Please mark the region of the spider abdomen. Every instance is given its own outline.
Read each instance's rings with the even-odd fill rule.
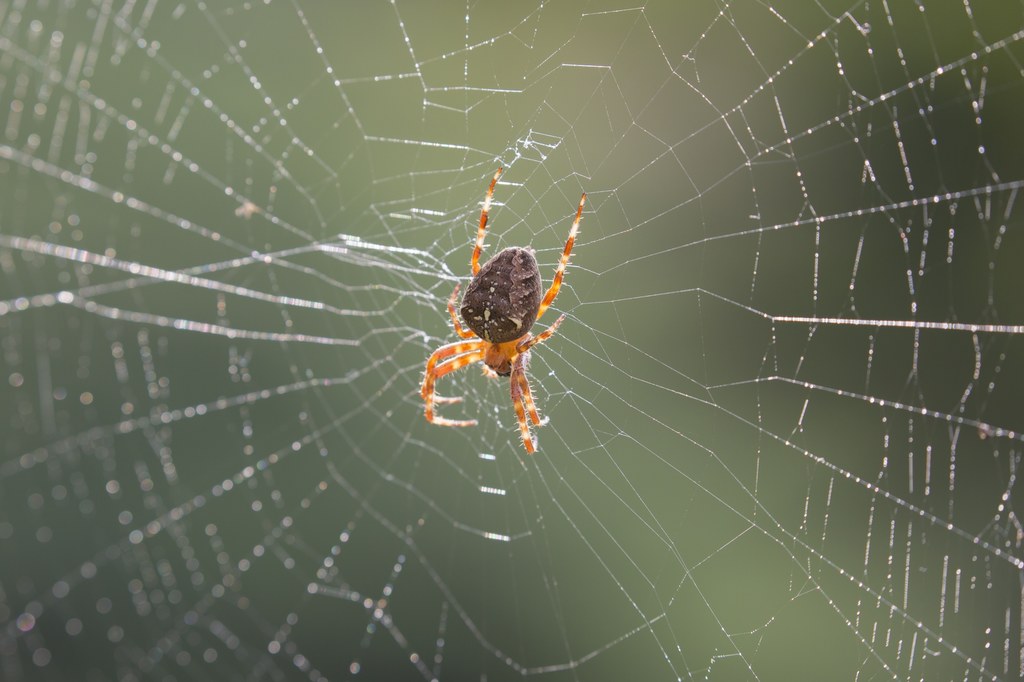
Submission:
[[[526,334],[535,322],[541,301],[541,279],[536,259],[531,250],[520,247],[509,247],[501,251],[485,263],[467,287],[460,309],[462,320],[477,336],[491,343],[502,343],[518,339]]]

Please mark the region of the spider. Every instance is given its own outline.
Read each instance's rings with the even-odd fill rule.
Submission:
[[[551,337],[564,319],[564,314],[542,333],[532,337],[530,329],[549,307],[558,293],[576,236],[586,197],[582,196],[551,286],[541,299],[541,277],[532,249],[520,247],[505,248],[481,266],[478,261],[482,249],[494,188],[503,170],[499,167],[491,180],[483,206],[471,261],[472,279],[467,287],[459,312],[468,330],[463,327],[454,309],[459,288],[456,284],[447,306],[455,332],[462,340],[442,346],[429,357],[421,390],[427,421],[438,425],[466,427],[477,425],[476,420],[452,420],[434,413],[434,404],[462,402],[462,397],[443,397],[435,395],[435,381],[449,373],[482,360],[489,376],[510,376],[511,395],[524,445],[529,454],[536,450],[536,437],[531,434],[527,414],[534,425],[542,425],[526,375],[531,349]]]

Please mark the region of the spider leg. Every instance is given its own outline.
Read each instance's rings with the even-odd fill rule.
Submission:
[[[510,382],[511,394],[523,443],[528,454],[534,453],[536,447],[535,438],[531,433],[527,419],[527,411],[535,424],[539,424],[540,420],[533,402],[525,376],[525,370],[524,355],[519,355],[516,360],[513,368]]]
[[[457,342],[445,345],[437,349],[429,358],[426,365],[425,375],[423,383],[421,387],[421,397],[426,399],[428,391],[433,392],[433,383],[436,378],[435,373],[435,368],[438,362],[454,355],[458,355],[482,349],[486,343],[482,341],[465,341],[463,342]]]
[[[516,349],[519,353],[514,363],[511,375],[511,394],[519,425],[522,439],[527,452],[532,454],[535,450],[535,437],[531,434],[527,418],[527,413],[534,425],[540,426],[543,421],[538,413],[525,372],[525,366],[529,349],[551,337],[565,318],[564,313],[547,329],[536,337],[532,337],[519,344]]]
[[[435,369],[433,376],[434,381],[451,372],[483,359],[484,355],[483,351],[476,351],[452,358],[438,365]],[[431,400],[427,400],[425,410],[426,419],[432,423],[445,426],[467,427],[477,425],[477,420],[454,420],[438,416],[433,413],[433,407],[435,396],[431,395]],[[463,399],[459,398],[442,398],[442,402],[448,403],[459,402]],[[433,384],[429,390],[433,391]]]
[[[455,332],[461,339],[466,339],[476,337],[472,331],[464,329],[461,324],[455,311],[455,303],[459,289],[459,284],[456,285],[448,301],[447,308],[451,318]]]
[[[512,380],[517,384],[524,403],[531,420],[535,425],[540,426],[542,421],[537,411],[532,395],[528,380],[526,376],[524,367],[520,365],[512,374]]]
[[[435,394],[435,381],[451,372],[483,359],[484,351],[476,344],[469,342],[469,344],[452,344],[439,350],[444,350],[453,346],[476,345],[477,349],[450,358],[431,367],[428,361],[428,372],[424,382],[422,392],[425,403],[425,416],[428,421],[435,424],[447,426],[476,426],[476,420],[455,420],[444,418],[434,414],[434,405],[438,398]],[[440,398],[439,401],[443,403],[461,402],[461,398]],[[435,359],[432,354],[431,359]]]
[[[555,274],[552,284],[546,293],[538,309],[537,320],[541,317],[556,297],[561,285],[578,230],[586,197],[585,192],[581,197],[577,212]]]
[[[535,451],[533,437],[530,431],[521,395],[516,395],[518,392],[518,385],[513,381],[513,395],[514,393],[513,403],[519,426],[523,443],[528,454],[533,454]]]
[[[563,313],[550,327],[540,334],[534,337],[531,337],[517,346],[517,350],[521,353],[524,353],[534,346],[543,342],[552,336],[565,318]]]
[[[494,189],[499,177],[503,173],[503,168],[499,167],[493,176],[487,192],[481,213],[477,236],[475,245],[471,260],[471,271],[474,276],[479,272],[480,266],[478,261],[482,248]]]

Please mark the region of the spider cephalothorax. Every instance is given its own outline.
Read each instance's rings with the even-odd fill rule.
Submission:
[[[425,402],[426,419],[432,423],[451,426],[473,426],[476,420],[450,420],[434,414],[434,404],[460,402],[462,398],[443,398],[435,395],[434,388],[437,378],[481,360],[497,375],[510,377],[511,393],[523,441],[528,453],[535,451],[535,439],[530,432],[527,416],[536,426],[541,423],[526,376],[530,348],[550,338],[564,318],[560,317],[546,330],[534,338],[530,333],[531,327],[549,307],[559,290],[578,229],[586,194],[582,196],[551,286],[541,298],[542,282],[535,257],[529,248],[507,247],[480,267],[479,262],[494,188],[502,172],[500,167],[491,180],[483,206],[471,263],[473,278],[467,288],[460,309],[462,319],[468,329],[463,328],[455,312],[455,303],[459,288],[457,284],[448,303],[448,310],[456,333],[463,339],[477,339],[448,344],[435,351],[428,360],[421,394]]]

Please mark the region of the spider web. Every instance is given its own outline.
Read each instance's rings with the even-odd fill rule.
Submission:
[[[1019,679],[1024,673],[1022,529],[1017,479],[1024,436],[1024,238],[1019,193],[1024,185],[1024,8],[1018,3],[879,2],[519,3],[319,3],[299,1],[0,0],[0,416],[0,677],[6,680],[441,679]],[[537,430],[540,452],[524,454],[506,384],[469,369],[441,381],[441,394],[465,396],[441,414],[480,422],[470,430],[427,425],[417,392],[426,356],[453,337],[443,304],[466,275],[483,193],[497,165],[506,167],[496,191],[485,257],[508,245],[532,245],[549,283],[582,190],[589,197],[573,259],[552,312],[568,315],[559,332],[533,354],[530,384],[547,424]]]

